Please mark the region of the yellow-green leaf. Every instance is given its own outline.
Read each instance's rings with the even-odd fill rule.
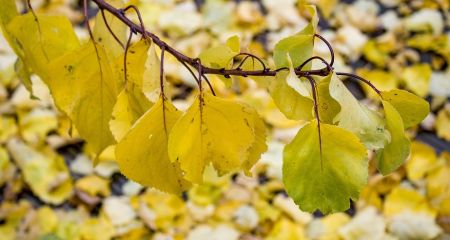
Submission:
[[[320,81],[317,85],[317,91],[318,107],[320,120],[325,123],[332,124],[333,122],[334,117],[339,113],[341,108],[339,104],[335,99],[331,97],[329,87],[331,79],[334,76],[331,74],[326,77],[320,80]]]
[[[402,118],[405,129],[414,126],[418,124],[428,115],[430,107],[427,101],[407,91],[398,89],[394,89],[390,91],[385,91],[381,92],[381,95],[385,101],[389,102],[398,112]]]
[[[301,95],[287,84],[286,80],[289,73],[286,71],[281,71],[277,73],[276,78],[271,81],[269,87],[269,92],[276,105],[285,116],[290,119],[299,120],[310,120],[313,116],[312,112],[313,104],[313,100],[309,98],[305,97]]]
[[[377,168],[383,175],[387,175],[395,170],[404,163],[410,152],[410,142],[405,135],[403,122],[401,117],[397,110],[387,101],[382,101],[384,109],[386,121],[386,126],[390,133],[391,137],[390,141],[386,144],[384,148],[379,150],[376,155]]]
[[[203,170],[211,162],[220,175],[241,168],[247,161],[252,162],[253,160],[249,159],[249,152],[260,148],[258,147],[252,148],[255,143],[255,121],[254,110],[244,104],[219,98],[207,93],[203,93],[196,100],[188,110],[186,114],[182,116],[172,129],[169,138],[169,155],[171,160],[180,163],[181,168],[185,173],[185,178],[193,182],[200,183],[203,181]],[[247,169],[251,166],[246,166]]]
[[[233,57],[239,53],[240,49],[239,39],[236,35],[228,39],[226,43],[208,49],[202,52],[199,56],[203,64],[209,67],[222,68],[227,68],[231,66]]]
[[[309,35],[298,34],[293,36],[288,37],[281,40],[275,45],[274,54],[274,58],[275,64],[277,68],[289,67],[289,63],[286,57],[287,53],[292,59],[292,63],[294,67],[298,67],[300,65],[306,60],[312,56],[313,48],[313,39],[314,39],[313,35],[307,34]],[[309,64],[303,69],[308,71],[310,64]]]
[[[370,109],[358,101],[334,73],[331,79],[329,88],[330,90],[330,95],[342,106],[340,111],[333,121],[338,123],[338,126],[348,130],[352,132],[359,137],[364,145],[369,149],[378,149],[383,148],[384,144],[390,139],[389,133],[385,128],[385,121],[379,113]]]
[[[346,130],[333,125],[325,124],[320,124],[320,135],[318,129],[318,123],[315,119],[301,129],[291,143],[287,144],[284,150],[283,171],[283,182],[288,193],[302,210],[312,212],[318,209],[325,214],[340,211],[344,211],[350,207],[350,199],[355,200],[359,197],[359,192],[366,183],[368,175],[368,163],[366,151],[364,147],[356,136],[350,132]]]
[[[181,114],[172,104],[170,101],[163,101],[161,97],[156,104],[140,118],[136,122],[122,140],[117,144],[116,151],[116,159],[123,174],[134,181],[146,186],[150,186],[158,189],[162,191],[178,194],[187,189],[190,185],[183,177],[178,162],[170,162],[168,152],[168,134],[171,130]],[[190,145],[186,141],[184,145]]]

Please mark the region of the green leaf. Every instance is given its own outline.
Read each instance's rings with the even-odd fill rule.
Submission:
[[[368,163],[366,150],[357,137],[353,134],[346,130],[333,125],[325,124],[320,124],[320,133],[319,135],[318,123],[315,119],[301,129],[291,143],[287,144],[284,150],[283,169],[283,182],[288,193],[302,210],[312,212],[317,209],[326,214],[339,211],[344,211],[350,207],[350,199],[355,200],[359,197],[359,193],[362,187],[366,184],[368,176]]]
[[[221,44],[217,46],[208,49],[202,52],[199,57],[203,64],[209,67],[222,68],[228,68],[231,66],[233,57],[239,54],[240,49],[239,38],[236,36],[234,36],[229,38],[225,44]]]
[[[143,185],[153,187],[163,191],[180,195],[182,191],[189,188],[190,184],[183,178],[181,170],[178,163],[169,161],[168,148],[168,133],[182,114],[173,105],[170,101],[163,101],[161,97],[154,106],[148,111],[133,125],[131,129],[117,145],[116,150],[116,159],[122,173],[129,178]]]
[[[385,128],[385,121],[379,113],[370,109],[358,101],[334,73],[330,82],[330,95],[342,106],[340,111],[333,121],[338,122],[338,126],[348,130],[358,136],[365,146],[369,149],[379,149],[384,147],[385,142],[390,140],[389,132]]]
[[[232,36],[227,40],[225,44],[221,44],[217,46],[208,49],[202,52],[199,56],[201,63],[209,67],[218,68],[222,68],[229,69],[233,63],[233,59],[236,55],[240,53],[240,42],[238,36]],[[232,81],[231,83],[231,78],[227,78],[223,76],[218,76],[224,83],[227,87],[231,87]]]
[[[384,149],[378,150],[376,156],[377,168],[383,175],[387,175],[395,170],[404,163],[410,152],[410,141],[406,136],[404,132],[404,128],[403,121],[399,113],[390,103],[386,101],[381,101],[384,108],[385,115],[387,126],[391,136],[391,141],[385,145]]]
[[[398,112],[402,118],[405,129],[409,128],[418,124],[427,116],[430,110],[430,107],[427,101],[405,90],[394,89],[389,91],[382,91],[381,94],[384,100],[390,103]]]
[[[314,39],[313,35],[308,35],[299,34],[292,36],[288,37],[281,40],[275,45],[274,52],[274,61],[277,68],[289,67],[289,62],[286,56],[289,55],[292,59],[292,63],[294,67],[298,67],[300,65],[312,56],[313,50],[313,39]],[[309,63],[308,65],[304,67],[304,70],[309,70],[307,69],[311,67]]]
[[[309,120],[313,118],[312,110],[313,108],[313,100],[309,98],[305,97],[301,95],[291,87],[287,84],[286,80],[289,75],[289,71],[279,71],[276,76],[276,78],[269,83],[269,92],[276,105],[279,109],[287,118],[297,120]]]

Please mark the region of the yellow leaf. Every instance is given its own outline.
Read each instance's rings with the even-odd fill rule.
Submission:
[[[422,179],[429,170],[433,168],[435,163],[437,159],[436,154],[433,148],[425,144],[418,142],[413,142],[411,146],[411,156],[406,164],[407,175],[409,180],[414,181]]]
[[[431,78],[431,74],[432,72],[431,68],[429,64],[419,64],[409,67],[407,67],[402,71],[401,76],[402,79],[406,84],[409,89],[421,97],[425,97],[429,91],[429,82]]]
[[[109,220],[104,217],[95,217],[97,218],[92,218],[88,219],[81,224],[80,229],[80,239],[93,240],[109,240],[113,238],[113,237],[116,233],[116,231],[114,227]]]
[[[47,206],[43,206],[37,210],[37,225],[38,223],[40,230],[41,235],[45,234],[50,233],[55,231],[58,224],[58,218],[54,211],[49,207]]]
[[[53,130],[56,130],[58,126],[57,117],[54,111],[36,108],[30,112],[26,114],[19,114],[19,122],[20,130],[21,134],[25,141],[32,143],[38,143],[44,140],[48,133]]]
[[[21,170],[26,182],[31,188],[34,193],[43,201],[53,204],[60,204],[66,200],[72,193],[72,186],[70,174],[62,157],[51,151],[40,152],[26,145],[19,140],[14,139],[9,141],[7,146],[13,158]]]
[[[236,102],[219,98],[207,93],[202,93],[191,106],[185,115],[178,120],[171,132],[169,138],[169,156],[172,162],[179,161],[182,170],[185,172],[185,178],[196,183],[201,183],[203,180],[203,170],[211,162],[215,169],[222,175],[231,171],[237,170],[246,164],[245,168],[249,169],[251,163],[255,161],[249,158],[250,151],[257,151],[251,155],[257,157],[263,148],[261,147],[255,147],[255,125],[256,114],[254,110],[246,105]],[[256,144],[259,144],[257,139]]]
[[[388,194],[384,203],[384,207],[383,214],[388,217],[390,217],[401,213],[407,211],[422,213],[435,217],[436,215],[436,211],[430,207],[429,203],[427,202],[425,197],[419,193],[411,189],[401,188],[403,187],[397,187],[391,191],[389,195]]]
[[[445,109],[440,110],[437,116],[436,123],[436,129],[437,135],[441,138],[446,139],[444,140],[450,141],[450,111],[444,108]]]
[[[427,101],[407,91],[397,89],[393,89],[389,91],[382,91],[381,95],[384,100],[388,102],[397,110],[401,117],[403,121],[405,129],[414,126],[418,124],[428,115],[430,107]]]
[[[274,102],[280,110],[287,118],[295,120],[309,120],[313,118],[312,110],[313,106],[313,101],[309,98],[305,97],[301,95],[289,86],[286,81],[287,77],[289,73],[286,71],[281,71],[277,73],[276,78],[271,81],[269,87],[269,92]]]
[[[376,155],[376,160],[377,168],[383,175],[387,175],[395,170],[404,163],[410,152],[410,141],[406,136],[404,132],[404,128],[402,119],[400,115],[394,107],[390,103],[386,101],[382,101],[385,113],[386,122],[387,128],[390,133],[391,137],[389,142],[383,147],[385,148],[379,150]]]
[[[110,195],[110,191],[109,187],[110,181],[108,180],[95,175],[91,175],[82,178],[77,181],[75,185],[76,188],[94,197],[98,196],[107,197]]]
[[[152,105],[152,104],[137,87],[132,90],[123,89],[117,98],[117,101],[114,106],[112,114],[112,118],[110,122],[110,128],[112,133],[117,141],[120,141],[123,137],[128,131],[137,119],[143,115]]]
[[[306,239],[305,236],[304,230],[301,225],[296,224],[284,217],[279,220],[276,223],[268,235],[265,239],[268,240],[299,240]]]
[[[140,118],[135,123],[130,130],[117,145],[116,150],[116,160],[122,173],[132,180],[146,186],[150,186],[163,191],[178,194],[187,189],[190,185],[183,177],[180,169],[178,163],[170,161],[167,149],[168,133],[180,116],[181,114],[172,104],[170,101],[165,101],[161,98],[156,104]]]
[[[91,41],[77,50],[65,55],[52,63],[51,68],[53,73],[51,79],[48,84],[56,104],[61,109],[70,117],[79,133],[82,138],[86,139],[88,151],[98,156],[104,149],[115,142],[109,127],[109,122],[111,118],[114,105],[116,101],[118,93],[116,80],[117,76],[109,62],[105,50],[99,45],[94,45]]]
[[[330,75],[320,80],[320,81],[317,85],[317,91],[318,107],[320,120],[325,123],[332,124],[333,122],[334,117],[340,112],[340,108],[341,108],[339,104],[336,100],[331,97],[329,89],[330,82],[333,75],[331,73]]]
[[[53,60],[79,47],[79,42],[77,38],[70,22],[65,16],[37,16],[37,20],[35,17],[30,11],[29,13],[16,17],[9,23],[8,28],[9,31],[19,43],[25,56],[24,63],[28,66],[42,78],[45,83],[48,83],[48,79],[50,75],[53,75],[53,68],[49,68],[49,63]]]
[[[107,27],[100,11],[99,10],[95,19],[95,24],[93,29],[93,33],[94,39],[97,44],[102,46],[106,51],[108,55],[113,59],[123,54],[124,48],[118,43],[114,37],[110,32]],[[117,37],[120,42],[125,46],[127,39],[127,26],[121,21],[116,17],[107,11],[104,11],[105,18],[108,24],[112,31]],[[107,3],[119,9],[124,7],[123,0],[109,0]]]

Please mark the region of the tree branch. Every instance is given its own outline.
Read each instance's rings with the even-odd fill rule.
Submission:
[[[187,64],[191,66],[196,69],[202,69],[202,74],[209,74],[222,75],[226,77],[231,76],[275,76],[279,69],[275,70],[268,69],[248,71],[237,69],[210,68],[203,65],[198,61],[194,58],[189,57],[180,52],[173,48],[163,41],[157,36],[151,32],[147,31],[142,25],[138,25],[125,16],[125,13],[123,9],[118,9],[112,6],[103,0],[91,0],[99,7],[100,11],[105,10],[109,12],[120,20],[125,24],[132,30],[144,35],[152,39],[153,43],[172,55],[179,61]],[[301,77],[302,76],[310,75],[323,76],[327,76],[330,72],[330,68],[323,68],[323,69],[307,71],[295,70],[296,74]]]

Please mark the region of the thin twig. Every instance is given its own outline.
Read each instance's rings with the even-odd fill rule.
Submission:
[[[109,23],[108,23],[103,9],[99,10],[101,11],[102,17],[106,26],[108,30],[120,46],[124,49],[125,47],[118,37],[117,36],[113,31],[110,26]]]
[[[124,10],[118,9],[115,8],[103,0],[91,0],[96,3],[99,8],[107,11],[114,15],[125,24],[129,26],[131,29],[149,37],[153,40],[153,42],[161,48],[164,47],[166,52],[167,52],[174,56],[178,61],[187,63],[193,67],[198,69],[198,62],[193,58],[188,57],[167,44],[154,34],[148,31],[142,26],[142,21],[140,26],[136,24],[128,18],[123,14]],[[226,77],[231,75],[238,76],[275,76],[277,72],[282,69],[272,70],[265,69],[261,70],[246,71],[238,69],[234,69],[212,68],[202,65],[202,70],[203,74],[209,74],[222,75]],[[325,68],[324,69],[305,71],[296,71],[297,76],[311,75],[322,76],[326,76],[330,73],[329,69]],[[140,15],[138,13],[138,18]]]
[[[325,38],[318,34],[314,34],[314,36],[318,38],[324,42],[327,46],[329,50],[331,55],[331,59],[329,65],[332,66],[333,66],[335,57],[334,51],[331,45]]]
[[[351,73],[337,72],[335,73],[338,75],[346,76],[351,78],[356,79],[363,82],[369,86],[381,97],[381,92],[369,81],[364,78],[357,75]]]

